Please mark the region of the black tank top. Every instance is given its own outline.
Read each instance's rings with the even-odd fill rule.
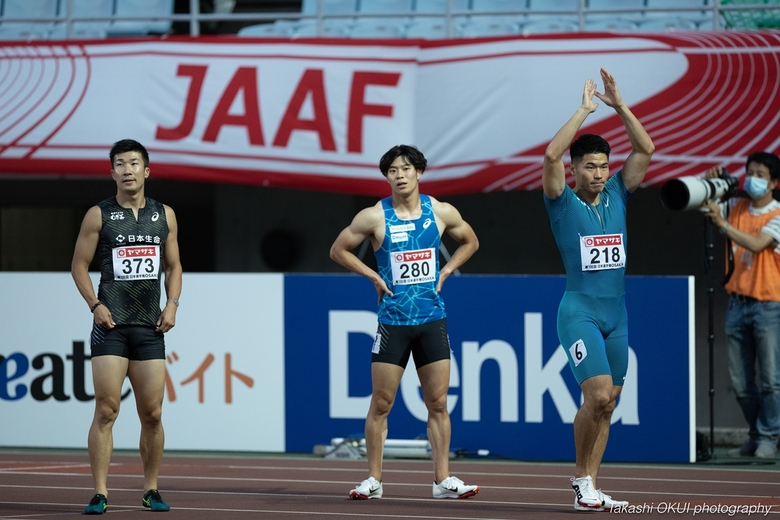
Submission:
[[[102,216],[102,225],[97,250],[97,254],[101,275],[98,291],[98,298],[111,311],[114,322],[119,325],[139,325],[154,326],[160,314],[161,276],[163,270],[164,246],[168,233],[167,221],[163,204],[147,197],[145,207],[139,209],[137,221],[132,209],[120,206],[114,196],[98,203]]]

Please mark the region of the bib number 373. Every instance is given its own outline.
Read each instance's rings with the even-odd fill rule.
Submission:
[[[626,257],[624,246],[623,234],[614,234],[612,235],[604,235],[582,236],[580,246],[582,269],[584,271],[591,271],[611,269],[617,269],[625,267]]]
[[[391,253],[391,265],[394,285],[409,285],[435,281],[436,277],[436,251],[432,248],[413,251],[402,251]]]
[[[115,280],[123,280],[154,279],[158,278],[160,263],[160,249],[158,245],[148,245],[144,246],[133,246],[117,247],[112,250],[114,277]]]

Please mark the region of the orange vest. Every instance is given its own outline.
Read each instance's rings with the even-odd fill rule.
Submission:
[[[732,241],[732,245],[734,257],[734,271],[729,281],[726,285],[726,289],[730,294],[735,293],[754,298],[760,301],[780,301],[780,254],[776,253],[773,246],[767,247],[755,254]],[[731,225],[741,231],[754,235],[758,235],[764,226],[768,224],[772,219],[780,214],[780,209],[774,210],[761,215],[752,215],[749,210],[751,201],[743,198],[734,205],[729,218]]]

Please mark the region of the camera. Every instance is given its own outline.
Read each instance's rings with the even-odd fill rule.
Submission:
[[[682,177],[668,181],[661,188],[661,201],[666,208],[674,211],[685,210],[698,210],[705,201],[718,199],[724,201],[736,192],[739,182],[737,178],[732,176],[724,169],[718,178]]]

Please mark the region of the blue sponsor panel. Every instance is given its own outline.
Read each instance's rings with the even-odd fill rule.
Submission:
[[[582,394],[570,371],[556,332],[557,307],[566,285],[563,276],[462,276],[449,278],[443,290],[454,362],[448,400],[452,424],[452,449],[472,453],[484,448],[493,455],[526,460],[574,460],[572,425]],[[363,277],[348,275],[285,275],[285,310],[286,450],[292,452],[310,452],[315,444],[329,444],[332,437],[361,436],[371,391],[370,370],[372,344],[376,330],[377,295],[372,284]],[[689,282],[688,277],[631,277],[627,279],[630,355],[628,379],[615,412],[605,461],[686,462],[691,460],[692,421],[689,347]],[[390,416],[388,439],[413,439],[426,434],[425,409],[414,371],[407,369]]]

